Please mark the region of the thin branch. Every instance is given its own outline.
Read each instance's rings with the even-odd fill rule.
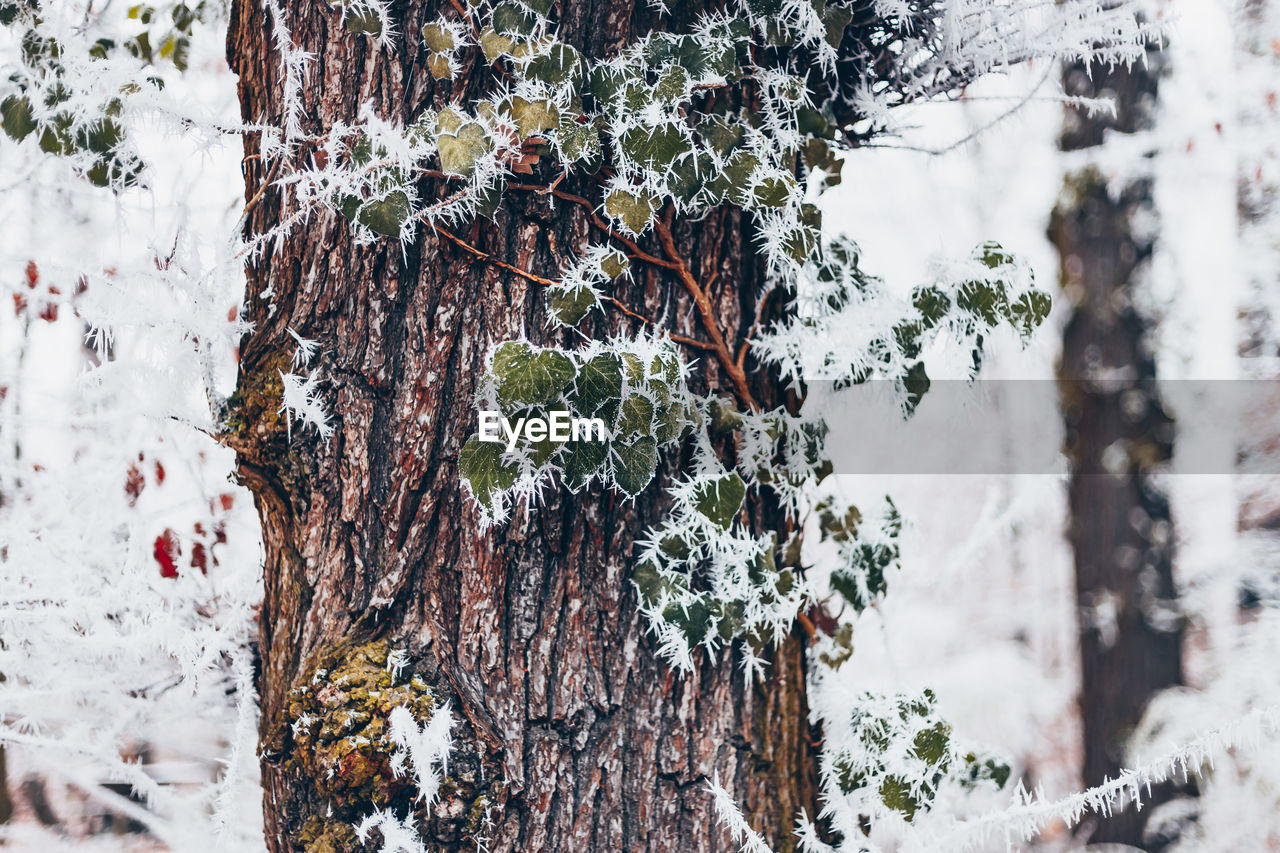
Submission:
[[[246,204],[242,212],[242,217],[247,217],[252,211],[262,200],[266,192],[271,185],[277,171],[284,158],[281,158],[274,161],[263,180],[261,185],[257,192]]]
[[[452,6],[459,15],[470,27],[474,36],[478,41],[480,32],[474,20],[469,16],[459,0],[448,0]]]
[[[763,316],[769,302],[776,288],[764,294],[757,306],[755,318],[746,337],[740,345],[735,362],[739,370],[743,369],[745,362],[745,358],[751,342],[754,338],[763,320]]]
[[[653,255],[645,251],[633,240],[612,229],[597,213],[593,204],[587,199],[577,195],[556,189],[550,189],[550,193],[558,198],[578,204],[586,209],[593,224],[624,245],[636,259],[673,271],[678,271],[679,267],[676,263]],[[532,184],[508,184],[508,189],[531,191],[544,195],[548,193],[549,187]]]
[[[1039,81],[1011,107],[993,119],[953,142],[940,148],[935,149],[904,144],[869,143],[858,146],[864,148],[881,148],[913,151],[935,156],[941,156],[963,146],[1007,119],[1035,99],[1035,94],[1042,88],[1056,68],[1052,64]]]
[[[657,221],[653,226],[666,255],[676,264],[676,273],[694,301],[717,358],[734,387],[735,392],[743,404],[753,409],[760,409],[749,390],[744,372],[736,363],[719,329],[713,308],[704,290],[698,283],[679,254],[667,221]]]
[[[432,226],[436,232],[447,238],[469,253],[486,262],[533,282],[547,286],[558,286],[559,282],[537,275],[505,262],[473,246],[440,225],[436,224]]]
[[[559,282],[537,275],[496,258],[491,254],[478,249],[440,225],[433,225],[434,229],[440,234],[453,242],[464,250],[485,262],[506,270],[529,281],[546,286],[560,286]],[[656,322],[632,310],[616,298],[606,295],[601,297],[602,301],[612,304],[624,314],[646,325],[658,327]],[[694,349],[705,351],[714,351],[713,345],[684,335],[667,333],[671,340]]]
[[[615,298],[607,295],[601,297],[603,301],[610,302],[624,314],[644,324],[656,327],[658,325],[655,321],[633,311]],[[714,347],[709,343],[675,333],[668,332],[667,336],[676,342],[703,351],[714,351]]]

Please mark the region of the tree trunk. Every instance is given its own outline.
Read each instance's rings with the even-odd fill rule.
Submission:
[[[14,809],[13,801],[10,793],[7,766],[7,757],[5,747],[0,744],[0,825],[7,824],[12,816]]]
[[[1130,179],[1116,195],[1100,172],[1092,166],[1067,177],[1062,199],[1051,217],[1050,236],[1061,254],[1062,287],[1073,307],[1065,333],[1060,370],[1068,452],[1072,470],[1067,491],[1071,516],[1068,534],[1074,552],[1077,598],[1081,621],[1081,708],[1084,743],[1083,782],[1091,787],[1116,776],[1123,766],[1123,747],[1150,700],[1158,691],[1181,683],[1181,621],[1177,616],[1172,570],[1173,539],[1168,501],[1154,482],[1151,468],[1171,458],[1173,423],[1163,409],[1157,389],[1155,364],[1148,348],[1146,321],[1134,304],[1135,293],[1153,250],[1151,227],[1136,224],[1152,216],[1152,188],[1149,178]],[[1115,117],[1070,111],[1061,144],[1065,151],[1102,145],[1105,130],[1131,133],[1148,127],[1156,93],[1158,54],[1150,53],[1147,67],[1073,66],[1065,71],[1068,94],[1116,99]],[[1152,851],[1164,846],[1161,838],[1144,838],[1144,825],[1152,808],[1172,796],[1171,787],[1157,786],[1139,812],[1131,803],[1094,823],[1089,841],[1120,843]]]
[[[629,579],[636,543],[667,507],[663,472],[635,502],[595,488],[514,513],[508,524],[483,531],[459,484],[458,453],[478,425],[471,404],[489,345],[515,338],[573,346],[577,334],[549,331],[540,288],[423,227],[405,248],[393,240],[357,247],[341,216],[315,215],[249,265],[246,304],[253,331],[242,341],[239,384],[228,413],[241,479],[255,494],[265,541],[265,596],[260,618],[262,762],[268,847],[274,853],[355,849],[349,825],[382,806],[415,812],[421,833],[440,850],[542,851],[724,851],[737,849],[715,818],[706,782],[716,776],[779,851],[794,849],[791,828],[800,809],[815,813],[817,761],[809,738],[803,641],[794,635],[776,652],[765,683],[745,684],[733,650],[699,658],[695,672],[681,676],[658,658]],[[396,33],[388,49],[341,28],[337,7],[318,2],[285,5],[293,43],[314,55],[303,93],[306,133],[322,135],[338,121],[351,122],[367,100],[383,118],[407,124],[426,108],[477,97],[494,73],[472,49],[454,80],[434,81],[427,68],[420,27],[455,5],[415,2],[393,4]],[[565,261],[602,237],[582,207],[536,192],[511,190],[494,220],[461,226],[458,236],[493,258],[553,279]],[[739,210],[723,209],[696,223],[674,223],[677,250],[705,282],[731,346],[747,335],[764,279]],[[429,812],[389,770],[386,754],[346,737],[376,735],[397,702],[426,712],[448,701],[459,720],[443,796]],[[245,120],[281,123],[282,76],[268,12],[258,0],[236,0],[227,45]],[[592,57],[610,56],[639,33],[692,21],[697,3],[661,20],[648,4],[566,0],[556,8],[560,37]],[[280,408],[281,378],[295,349],[287,330],[321,342],[324,400],[338,429],[328,442],[286,427]],[[615,295],[670,331],[705,339],[694,307],[669,270],[633,265],[634,280]],[[293,210],[268,188],[248,216],[248,233],[261,233]],[[596,337],[642,328],[617,311],[579,327]],[[256,197],[266,173],[253,138],[246,142],[246,196]],[[753,498],[747,509],[761,530],[781,526],[778,509]],[[694,378],[704,389],[723,383],[712,360],[703,357]],[[781,403],[776,385],[761,377],[753,391],[765,406]],[[387,671],[387,653],[405,649],[410,663],[398,677]],[[593,198],[591,185],[570,179],[560,187]],[[291,156],[301,167],[314,150],[304,143]],[[423,184],[424,198],[440,197],[442,184]],[[529,182],[549,183],[555,174],[534,174]]]

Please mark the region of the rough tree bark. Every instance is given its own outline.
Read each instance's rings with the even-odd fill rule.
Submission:
[[[1160,403],[1146,320],[1134,305],[1135,293],[1153,250],[1151,229],[1140,224],[1152,216],[1152,185],[1148,178],[1131,179],[1116,194],[1098,170],[1090,166],[1069,176],[1051,222],[1050,237],[1060,252],[1062,286],[1073,308],[1064,336],[1060,373],[1067,446],[1072,472],[1068,487],[1070,522],[1068,534],[1074,553],[1082,664],[1079,702],[1083,725],[1083,782],[1091,787],[1116,776],[1123,766],[1123,746],[1154,694],[1181,682],[1181,623],[1177,616],[1172,570],[1173,540],[1168,502],[1152,478],[1151,468],[1171,458],[1174,425]],[[1148,65],[1129,68],[1075,65],[1065,71],[1068,94],[1115,98],[1115,117],[1070,110],[1060,146],[1066,151],[1102,145],[1106,131],[1132,133],[1149,127],[1157,86],[1159,54],[1150,51]],[[1143,832],[1152,807],[1172,797],[1173,789],[1165,784],[1154,789],[1141,812],[1130,805],[1093,823],[1089,841],[1125,844],[1158,851],[1166,841]]]
[[[548,331],[540,287],[426,228],[404,249],[394,240],[356,247],[341,216],[314,216],[249,266],[246,311],[254,330],[241,342],[239,386],[227,412],[241,477],[255,495],[264,533],[266,586],[260,621],[262,761],[268,846],[273,853],[354,849],[349,824],[383,804],[416,809],[424,834],[443,850],[471,850],[481,834],[492,851],[724,851],[736,849],[714,817],[705,782],[716,774],[778,850],[792,850],[791,826],[802,807],[814,815],[816,760],[807,721],[804,642],[795,635],[777,651],[765,682],[745,684],[733,652],[700,657],[697,671],[682,677],[657,658],[629,580],[636,541],[663,513],[662,475],[633,503],[596,489],[574,498],[564,493],[483,533],[458,481],[457,454],[477,425],[471,403],[488,345],[524,335],[537,343],[573,344],[575,336]],[[433,81],[419,28],[457,5],[416,0],[392,5],[397,34],[388,50],[341,28],[338,8],[317,0],[285,6],[294,45],[315,54],[303,92],[307,134],[320,135],[368,101],[385,118],[408,123],[425,108],[479,95],[492,73],[474,49],[454,81]],[[582,206],[551,195],[513,188],[495,220],[462,228],[456,235],[492,258],[553,278],[567,257],[605,238]],[[748,332],[763,279],[740,211],[725,209],[697,223],[674,223],[675,248],[708,291],[721,329],[734,347]],[[444,795],[429,815],[390,773],[384,756],[345,739],[383,727],[389,696],[427,711],[447,700],[460,720]],[[227,46],[246,121],[281,121],[282,76],[268,13],[259,0],[235,1]],[[646,2],[561,0],[553,10],[561,38],[593,57],[607,56],[650,28],[682,26],[701,10],[695,2],[660,20]],[[325,400],[338,428],[328,443],[295,431],[289,441],[280,407],[280,377],[295,349],[287,329],[321,342]],[[641,263],[618,298],[671,331],[707,340],[690,299],[671,270]],[[274,188],[255,198],[268,176],[249,138],[244,162],[251,234],[281,222],[283,201]],[[595,337],[641,327],[614,309],[584,327]],[[760,530],[779,526],[778,509],[753,499],[746,510]],[[694,384],[729,386],[703,352]],[[410,663],[399,679],[386,671],[388,649],[407,649]],[[760,377],[752,392],[766,406],[780,402],[776,385]],[[319,734],[299,736],[299,720],[320,717]],[[593,187],[569,180],[560,189],[589,196]],[[305,143],[292,155],[300,166],[313,152]],[[425,198],[440,196],[439,182],[423,186]]]

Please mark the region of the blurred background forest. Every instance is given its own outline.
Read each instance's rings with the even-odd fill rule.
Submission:
[[[1183,851],[1280,851],[1280,742],[1268,724],[1280,716],[1280,486],[1276,474],[1280,397],[1249,381],[1278,379],[1280,357],[1280,5],[1270,0],[1169,0],[1152,7],[1170,33],[1143,69],[1028,67],[970,88],[960,99],[899,109],[897,133],[845,158],[841,184],[820,197],[827,221],[860,243],[864,267],[906,293],[938,264],[990,239],[1025,258],[1056,301],[1051,322],[1025,351],[1013,335],[994,342],[979,393],[997,412],[1022,385],[1063,388],[1061,412],[1035,439],[1063,450],[1049,467],[940,474],[842,471],[837,488],[869,504],[890,493],[907,522],[895,591],[859,624],[851,659],[815,695],[830,704],[863,690],[933,691],[956,730],[1010,760],[1014,777],[1052,802],[1189,743],[1190,774],[1159,787],[1147,808],[1074,826],[1053,819],[1027,849],[1066,850],[1104,841]],[[261,584],[257,518],[246,491],[228,481],[233,455],[187,427],[207,417],[195,377],[232,388],[242,280],[217,239],[234,227],[243,206],[239,140],[172,135],[159,126],[146,142],[158,171],[149,190],[113,196],[71,176],[65,165],[4,144],[0,151],[0,614],[0,673],[21,673],[22,690],[1,685],[0,836],[12,849],[261,850],[249,640]],[[237,115],[234,84],[216,35],[196,29],[187,63],[199,71],[171,84],[230,121]],[[1073,381],[1118,358],[1146,396],[1134,401]],[[1149,443],[1149,466],[1110,471],[1106,450],[1117,443]],[[187,347],[181,301],[195,298],[219,319]],[[1063,103],[1066,94],[1116,98],[1116,115],[1089,115]],[[1005,848],[999,820],[993,833],[939,850]],[[1001,814],[1008,792],[955,812]],[[1025,440],[1016,421],[996,421],[1010,447]],[[127,237],[138,222],[156,237],[145,245]],[[84,334],[103,325],[118,331],[111,339]],[[192,388],[157,400],[154,388]]]

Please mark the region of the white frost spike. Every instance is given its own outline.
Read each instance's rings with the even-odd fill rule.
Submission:
[[[1013,801],[1008,807],[965,820],[954,821],[947,831],[916,841],[908,850],[912,853],[933,850],[963,851],[977,849],[993,839],[1002,838],[1011,843],[1016,839],[1031,839],[1044,826],[1056,820],[1072,827],[1090,814],[1112,814],[1118,802],[1127,797],[1131,808],[1141,808],[1141,791],[1171,778],[1187,779],[1193,774],[1199,777],[1205,768],[1237,746],[1273,738],[1280,729],[1280,706],[1272,705],[1254,710],[1217,729],[1206,732],[1158,757],[1126,770],[1101,785],[1054,800],[1031,794],[1020,786],[1015,792]]]
[[[376,829],[382,835],[382,843],[377,853],[427,853],[427,849],[412,823],[412,815],[401,820],[389,809],[368,816],[355,827],[356,837],[362,844],[368,841],[371,832]]]
[[[408,653],[402,649],[398,649],[390,652],[387,657],[387,670],[391,673],[393,678],[398,678],[400,673],[408,663]]]
[[[314,340],[304,338],[291,328],[286,329],[298,346],[292,358],[292,367],[296,368],[308,365],[318,352],[319,342]]]
[[[290,145],[303,135],[301,122],[304,109],[302,102],[301,93],[306,67],[312,56],[309,52],[296,48],[284,19],[284,12],[277,0],[267,0],[266,7],[271,17],[273,39],[280,54],[280,64],[285,77],[283,92],[284,111],[284,141]],[[274,138],[275,134],[263,134],[264,158]]]
[[[772,853],[771,849],[763,837],[752,829],[730,793],[719,784],[718,770],[712,780],[708,781],[707,786],[713,797],[715,808],[721,824],[729,830],[734,841],[742,844],[741,850],[751,853]]]
[[[329,417],[318,395],[319,371],[314,371],[306,377],[291,373],[279,372],[283,384],[282,405],[278,411],[286,415],[288,435],[292,438],[292,422],[295,417],[305,426],[312,426],[322,438],[327,439],[332,435],[334,428],[329,421]]]
[[[454,719],[447,703],[434,711],[425,726],[419,726],[409,710],[402,707],[393,709],[389,717],[391,739],[399,748],[392,758],[393,771],[398,775],[404,772],[406,760],[412,764],[419,799],[429,805],[434,804],[447,769],[448,756],[451,750]]]

